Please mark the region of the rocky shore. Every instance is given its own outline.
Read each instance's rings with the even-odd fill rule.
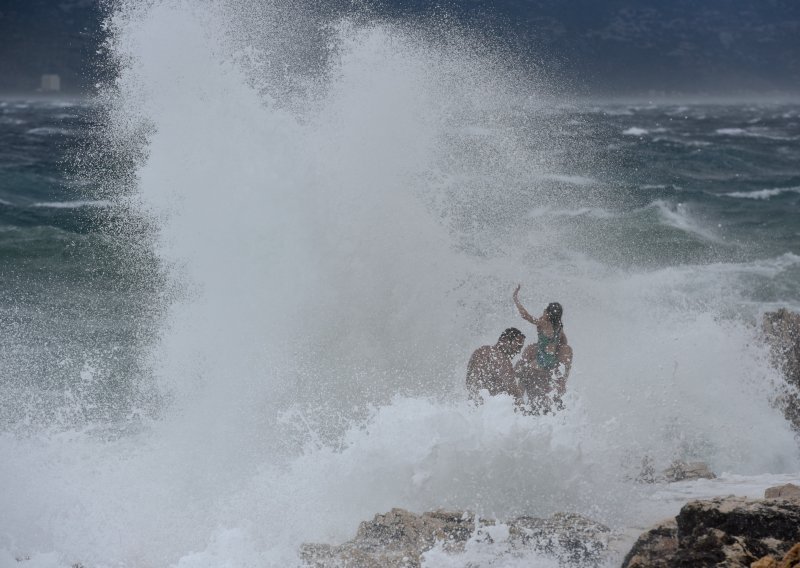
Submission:
[[[361,524],[354,539],[340,545],[306,544],[301,549],[301,557],[307,565],[316,568],[415,568],[421,566],[430,553],[458,556],[472,545],[497,545],[498,555],[519,556],[527,551],[549,555],[562,566],[596,567],[606,558],[613,535],[609,528],[579,515],[559,513],[547,519],[520,517],[503,522],[479,518],[467,511],[434,511],[417,515],[402,509],[394,509]],[[733,496],[691,501],[682,507],[676,518],[666,520],[641,535],[625,557],[621,568],[800,568],[800,487],[791,484],[767,489],[763,500]],[[800,432],[800,315],[783,309],[765,314],[763,321],[764,337],[770,348],[771,362],[787,379],[775,402],[795,428]],[[716,477],[705,464],[677,462],[659,475],[646,462],[638,481],[652,483]]]
[[[563,567],[599,567],[608,557],[609,545],[616,537],[608,527],[576,514],[556,514],[549,518],[518,517],[505,522],[479,518],[467,511],[434,511],[418,515],[402,509],[393,509],[361,524],[354,538],[340,545],[305,544],[299,553],[307,566],[317,568],[419,568],[434,553],[455,559],[472,547],[493,547],[494,559],[519,557],[527,553],[545,554]],[[768,489],[763,500],[731,496],[688,502],[674,519],[668,519],[642,534],[625,557],[621,568],[800,568],[800,487],[791,484]],[[471,560],[469,566],[481,566]]]
[[[355,538],[341,545],[305,544],[299,552],[306,565],[317,568],[419,568],[428,553],[434,552],[456,557],[470,546],[486,546],[497,545],[498,556],[518,555],[527,551],[535,551],[553,557],[563,566],[599,566],[611,536],[610,528],[575,514],[557,514],[549,518],[519,517],[503,523],[494,520],[477,518],[473,513],[462,511],[434,511],[417,515],[402,509],[392,509],[389,513],[376,515],[371,521],[361,523]]]
[[[642,535],[633,546],[623,562],[623,568],[687,568],[691,567],[742,568],[796,568],[800,563],[800,487],[787,485],[766,490],[765,499],[757,500],[731,496],[702,501],[691,501],[684,506],[676,518],[664,521]]]

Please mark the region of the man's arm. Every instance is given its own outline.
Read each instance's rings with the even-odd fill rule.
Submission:
[[[477,349],[472,355],[468,363],[466,379],[466,386],[471,395],[476,395],[481,387],[481,380],[483,373],[483,368],[485,367],[484,358],[481,353],[481,349]]]
[[[523,392],[515,377],[514,368],[509,360],[508,363],[500,370],[502,382],[503,391],[511,395],[517,404],[521,403],[523,399]]]

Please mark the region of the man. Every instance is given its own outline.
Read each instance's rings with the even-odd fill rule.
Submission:
[[[502,333],[494,346],[487,345],[479,348],[472,354],[468,366],[466,382],[470,398],[476,402],[480,401],[480,389],[486,389],[492,397],[502,393],[509,394],[514,397],[516,402],[522,402],[522,392],[516,382],[512,360],[523,348],[525,337],[521,331],[515,328],[508,328]]]

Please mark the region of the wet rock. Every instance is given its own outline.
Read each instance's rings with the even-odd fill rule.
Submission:
[[[795,500],[800,501],[800,486],[789,483],[787,484],[766,489],[765,494],[765,499],[778,499]]]
[[[669,568],[669,562],[674,556],[678,548],[677,523],[675,519],[670,519],[663,522],[641,535],[625,558],[623,566],[630,568]]]
[[[770,356],[772,364],[783,373],[789,386],[777,397],[776,404],[796,429],[800,431],[800,314],[785,309],[781,309],[776,312],[769,312],[764,315],[762,328],[767,342],[770,346]]]
[[[800,543],[797,543],[780,561],[771,555],[766,556],[751,564],[751,568],[800,568]]]
[[[767,312],[763,319],[763,330],[770,346],[773,363],[786,375],[787,381],[800,388],[800,314],[788,310],[784,308],[774,312]]]
[[[420,566],[420,555],[434,546],[437,540],[453,543],[466,542],[472,532],[474,524],[474,515],[466,513],[439,511],[418,516],[403,509],[396,508],[385,514],[376,515],[372,521],[361,523],[354,539],[338,546],[318,544],[306,544],[300,549],[301,556],[308,565],[320,568],[338,566],[358,568],[407,568]]]
[[[691,462],[675,461],[670,467],[663,472],[663,479],[668,482],[672,482],[688,480],[703,479],[713,479],[717,477],[704,462]]]
[[[800,503],[782,500],[751,500],[734,496],[703,501],[693,501],[684,506],[676,518],[674,532],[671,525],[663,524],[643,534],[623,561],[623,568],[642,568],[646,566],[660,568],[696,567],[735,568],[749,568],[752,563],[769,555],[783,557],[794,544],[800,540]]]
[[[435,546],[447,553],[456,554],[463,552],[469,541],[493,544],[500,537],[503,541],[500,553],[514,554],[527,550],[549,554],[563,565],[593,566],[598,564],[608,545],[610,529],[578,515],[570,514],[557,514],[547,519],[519,517],[504,524],[507,530],[494,531],[490,529],[501,524],[494,520],[476,519],[474,513],[459,511],[437,511],[416,515],[402,509],[392,509],[389,513],[376,515],[372,521],[361,523],[355,538],[341,545],[306,544],[301,547],[300,554],[306,565],[318,568],[344,567],[351,568],[415,568],[421,566],[423,555]]]
[[[674,482],[687,480],[706,479],[715,479],[716,475],[712,472],[707,464],[703,462],[686,462],[679,460],[674,461],[668,468],[658,474],[651,456],[645,456],[641,461],[641,468],[637,475],[631,479],[639,483],[651,483]]]
[[[576,514],[557,513],[548,519],[528,517],[519,517],[509,522],[509,541],[515,549],[531,549],[557,558],[562,564],[586,566],[598,563],[602,554],[607,548],[611,531],[605,526]]]

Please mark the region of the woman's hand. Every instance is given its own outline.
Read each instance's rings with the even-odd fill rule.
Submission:
[[[518,297],[519,290],[521,289],[521,284],[518,284],[512,296],[515,304],[521,317],[527,321],[535,325],[538,325],[538,323],[525,309],[522,305]]]

